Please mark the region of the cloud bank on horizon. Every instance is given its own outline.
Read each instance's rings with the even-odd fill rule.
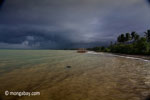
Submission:
[[[0,3],[1,8],[0,11],[0,48],[8,48],[37,49],[43,49],[48,48],[55,49],[70,48],[87,47],[91,47],[101,45],[108,45],[111,41],[115,41],[117,35],[127,32],[136,31],[141,33],[149,28],[150,20],[149,21],[150,15],[150,8],[148,5],[148,1],[144,0],[5,0],[4,4]]]

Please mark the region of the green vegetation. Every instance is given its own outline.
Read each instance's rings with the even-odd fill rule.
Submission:
[[[122,34],[117,37],[117,41],[114,43],[111,42],[110,46],[106,47],[97,47],[87,49],[90,50],[98,52],[109,52],[116,53],[131,54],[147,55],[150,55],[150,30],[147,30],[147,31],[143,33],[145,34],[142,38],[139,34],[138,36],[138,33],[134,32]]]

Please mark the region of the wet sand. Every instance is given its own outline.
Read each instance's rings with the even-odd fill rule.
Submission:
[[[100,54],[100,55],[88,53],[82,54],[76,53],[76,51],[36,51],[31,51],[0,51],[0,55],[2,55],[0,59],[0,100],[143,100],[150,95],[150,63],[140,60],[124,58],[122,57],[112,56],[108,54]],[[5,96],[4,93],[6,90],[11,91],[22,91],[33,92],[38,91],[42,94],[39,96],[30,96],[32,97],[24,96],[20,97],[16,96]],[[9,55],[5,56],[5,53],[9,54],[7,53],[10,52]],[[66,66],[70,66],[69,68]]]

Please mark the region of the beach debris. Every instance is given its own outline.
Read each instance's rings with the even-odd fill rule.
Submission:
[[[71,66],[66,66],[66,68],[71,68]]]

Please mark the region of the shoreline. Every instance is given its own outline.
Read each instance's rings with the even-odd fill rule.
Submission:
[[[116,53],[104,52],[100,52],[90,51],[86,52],[88,53],[97,54],[104,53],[102,54],[107,54],[113,56],[122,57],[136,60],[142,60],[146,62],[150,62],[150,56],[142,55],[136,55],[122,54]]]

